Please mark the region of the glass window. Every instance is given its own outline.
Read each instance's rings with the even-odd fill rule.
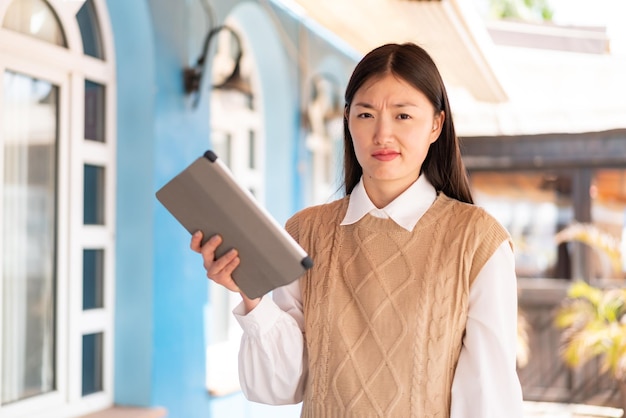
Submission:
[[[86,164],[84,167],[84,225],[104,225],[105,221],[104,217],[105,209],[105,171],[104,167],[97,166]]]
[[[80,28],[83,46],[83,50],[84,54],[95,58],[104,59],[104,54],[97,14],[92,0],[87,0],[82,6],[76,16],[78,24]]]
[[[55,390],[55,284],[56,221],[58,88],[50,83],[12,72],[5,72],[3,76],[3,108],[0,135],[3,157],[0,178],[2,213],[2,265],[0,286],[2,286],[2,359],[2,383],[1,404],[7,403]]]
[[[92,334],[83,335],[82,342],[82,395],[85,396],[94,393],[99,392],[103,390],[103,333],[94,333]]]
[[[106,379],[113,371],[114,303],[106,298],[114,286],[115,258],[109,254],[115,239],[115,197],[108,179],[114,177],[116,148],[115,131],[108,129],[113,105],[108,99],[115,77],[116,67],[105,59],[108,43],[112,41],[106,0],[0,0],[0,157],[0,416],[31,416],[30,411],[49,416],[88,415],[111,404],[113,395]],[[79,88],[78,101],[75,95],[76,82]],[[14,55],[18,50],[30,53]]]
[[[85,249],[83,252],[83,310],[95,309],[103,307],[104,266],[104,250],[94,249]]]
[[[14,0],[9,6],[3,21],[3,27],[12,30],[28,35],[53,44],[66,47],[67,46],[63,30],[56,15],[45,0]]]
[[[217,154],[229,167],[238,183],[250,191],[258,200],[260,204],[264,205],[264,180],[265,176],[264,163],[264,139],[262,125],[262,116],[258,107],[253,105],[254,95],[245,94],[241,90],[215,88],[211,90],[210,119],[211,145]],[[206,374],[209,393],[213,396],[222,396],[240,390],[237,371],[237,353],[242,330],[234,319],[231,311],[241,299],[235,294],[212,282],[209,286],[209,308],[207,314],[207,351]],[[245,44],[245,38],[236,37],[228,30],[219,33],[217,49],[212,68],[212,85],[220,85],[232,73],[238,53],[247,49],[238,43],[241,39]],[[257,69],[249,54],[243,53],[241,69],[252,73]],[[243,74],[246,81],[256,79],[252,74]]]
[[[104,126],[105,116],[105,87],[102,85],[85,79],[85,110],[84,131],[85,139],[101,142],[105,142],[105,130]]]
[[[621,256],[626,253],[626,170],[607,168],[593,171],[583,168],[574,168],[567,170],[492,172],[475,172],[471,174],[471,183],[476,203],[486,208],[509,230],[515,245],[516,263],[518,277],[563,278],[567,279],[580,278],[591,281],[622,280],[626,277],[626,257]],[[590,182],[579,180],[584,178],[590,172]]]
[[[626,257],[622,256],[626,253],[626,170],[620,169],[601,169],[594,172],[591,185],[591,214],[592,224],[588,231],[586,238],[588,245],[594,249],[592,259],[592,277],[596,279],[625,279]]]
[[[257,141],[255,135],[255,131],[253,130],[249,130],[248,141],[248,147],[249,151],[248,160],[248,168],[252,170],[256,170],[256,149]]]
[[[217,130],[212,133],[212,139],[213,149],[217,156],[230,168],[232,164],[231,152],[232,144],[232,133]]]
[[[511,235],[515,248],[517,277],[554,278],[571,278],[571,261],[567,243],[557,244],[555,238],[558,232],[574,221],[574,213],[572,202],[572,174],[567,172],[548,172],[517,171],[513,172],[475,172],[471,174],[472,193],[477,204],[483,207],[501,222]]]

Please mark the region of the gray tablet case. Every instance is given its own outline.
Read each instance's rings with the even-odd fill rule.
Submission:
[[[201,229],[203,233],[203,245],[213,234],[221,234],[223,241],[216,253],[217,258],[234,247],[238,250],[241,262],[233,273],[233,278],[241,290],[250,298],[259,297],[280,286],[288,284],[298,278],[313,265],[312,260],[291,236],[271,216],[255,199],[250,192],[238,184],[225,164],[212,151],[208,151],[200,157],[156,192],[156,197],[179,222],[191,233]]]

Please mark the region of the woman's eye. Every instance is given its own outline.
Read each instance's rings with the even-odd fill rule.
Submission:
[[[373,116],[369,113],[361,113],[356,116],[359,118],[369,118]]]
[[[410,115],[402,113],[404,114],[398,114],[398,119],[404,120],[409,119],[410,119]]]

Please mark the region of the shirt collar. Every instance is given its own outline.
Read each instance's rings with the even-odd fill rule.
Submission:
[[[432,185],[423,174],[411,186],[385,207],[381,209],[376,208],[367,194],[361,179],[351,192],[346,214],[340,225],[348,225],[356,223],[368,213],[379,218],[390,218],[400,226],[408,231],[412,231],[415,225],[436,199],[437,195],[436,191]]]

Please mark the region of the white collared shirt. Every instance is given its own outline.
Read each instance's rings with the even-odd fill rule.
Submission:
[[[486,263],[470,288],[468,316],[465,335],[452,386],[451,418],[521,418],[523,414],[522,393],[516,370],[517,318],[517,288],[513,253],[509,244],[505,241]],[[304,322],[300,284],[299,280],[275,290],[272,298],[264,297],[255,309],[246,315],[242,303],[233,312],[244,331],[239,356],[239,372],[242,389],[247,398],[253,401],[271,404],[288,404],[301,402],[307,371],[307,361],[303,337]],[[425,176],[421,177],[386,207],[378,210],[369,198],[361,181],[353,189],[342,225],[355,223],[368,213],[374,216],[391,219],[402,227],[410,231],[436,199],[437,193]]]
[[[350,200],[346,214],[340,225],[349,225],[357,222],[368,213],[379,218],[390,218],[400,226],[408,231],[412,231],[417,222],[434,202],[437,196],[436,190],[424,176],[420,176],[411,186],[391,202],[385,207],[381,209],[376,208],[370,199],[361,181],[355,186],[350,196]]]

